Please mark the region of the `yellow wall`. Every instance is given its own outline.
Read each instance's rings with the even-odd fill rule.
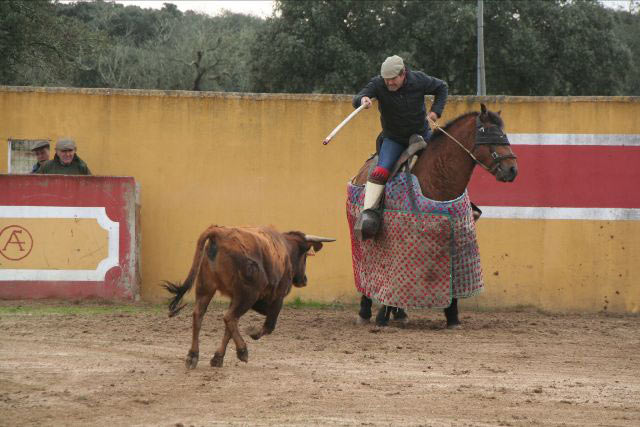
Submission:
[[[160,301],[167,297],[158,285],[163,280],[183,280],[189,268],[198,234],[209,224],[234,225],[273,225],[282,230],[300,230],[307,233],[338,238],[308,262],[309,287],[291,293],[304,299],[327,301],[355,301],[349,237],[345,213],[346,183],[374,148],[374,139],[380,129],[377,109],[365,110],[327,146],[322,145],[323,138],[352,111],[350,96],[236,94],[117,90],[57,89],[0,87],[0,140],[71,137],[77,141],[79,153],[95,175],[134,176],[141,186],[142,278],[141,297],[148,301]],[[522,266],[509,270],[501,267],[499,276],[492,276],[501,253],[500,245],[508,243],[510,233],[495,233],[501,222],[492,219],[478,229],[488,293],[468,303],[489,306],[532,304],[556,310],[566,309],[565,300],[574,298],[575,280],[585,291],[584,310],[602,309],[601,284],[578,265],[551,279],[541,266],[522,258]],[[480,98],[492,109],[508,109],[507,132],[537,133],[544,122],[544,132],[580,132],[585,121],[597,122],[603,133],[640,133],[636,127],[639,103],[620,98],[584,98],[582,102],[569,102],[564,98],[450,97],[443,122],[469,110],[478,110]],[[610,309],[637,310],[638,293],[611,302]],[[0,148],[0,173],[7,173],[7,146]],[[535,247],[546,250],[556,243],[535,241]],[[509,287],[537,286],[534,296],[530,288],[502,292]],[[523,275],[536,278],[535,284],[521,279]],[[514,248],[510,251],[513,257],[523,256]],[[603,268],[617,271],[613,263]],[[529,272],[528,265],[534,265],[535,275]]]

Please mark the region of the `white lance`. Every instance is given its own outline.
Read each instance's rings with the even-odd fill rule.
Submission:
[[[365,104],[362,104],[350,114],[324,139],[323,144],[323,145],[327,145],[336,134],[351,120],[361,111],[365,108]]]

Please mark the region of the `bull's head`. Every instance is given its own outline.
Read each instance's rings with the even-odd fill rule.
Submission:
[[[284,234],[291,244],[292,250],[290,255],[293,271],[293,278],[292,282],[295,287],[303,287],[307,285],[306,268],[306,259],[312,248],[314,253],[320,251],[323,246],[323,242],[332,242],[336,239],[304,234],[304,233],[292,231]]]

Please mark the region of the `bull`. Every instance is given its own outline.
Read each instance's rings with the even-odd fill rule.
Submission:
[[[255,340],[273,332],[285,297],[290,293],[291,286],[302,287],[307,285],[306,260],[311,249],[316,252],[322,248],[324,242],[330,242],[336,239],[307,235],[298,231],[281,233],[270,227],[226,227],[213,225],[206,229],[198,239],[192,265],[184,284],[164,282],[164,288],[175,295],[169,302],[169,317],[175,316],[186,304],[179,305],[182,299],[196,281],[192,344],[185,361],[187,369],[195,369],[199,358],[199,333],[207,307],[217,291],[231,299],[230,304],[224,315],[225,332],[221,343],[210,362],[211,366],[222,367],[228,341],[234,340],[238,359],[247,363],[249,357],[247,345],[238,328],[238,319],[251,308],[266,317],[262,328],[253,330],[249,335]]]

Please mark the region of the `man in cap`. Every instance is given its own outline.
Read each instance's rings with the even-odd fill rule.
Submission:
[[[92,175],[87,165],[76,153],[76,145],[74,141],[70,139],[59,139],[56,145],[54,158],[41,166],[37,173],[42,174],[84,175]]]
[[[358,222],[362,230],[363,239],[373,237],[372,232],[378,222],[378,216],[374,210],[378,204],[391,171],[396,161],[409,144],[409,138],[421,138],[428,142],[431,132],[427,119],[424,95],[434,95],[434,100],[428,115],[431,120],[435,121],[442,116],[448,93],[448,86],[444,81],[427,75],[420,71],[409,70],[401,57],[395,55],[389,57],[382,63],[380,75],[373,78],[353,99],[352,103],[355,109],[364,104],[366,109],[371,107],[373,98],[377,98],[382,128],[382,143],[379,149],[379,159],[366,184],[363,209]]]
[[[31,173],[35,173],[39,170],[41,166],[49,160],[50,156],[50,143],[47,141],[38,141],[32,149],[31,151],[36,155],[37,162],[33,166]]]

